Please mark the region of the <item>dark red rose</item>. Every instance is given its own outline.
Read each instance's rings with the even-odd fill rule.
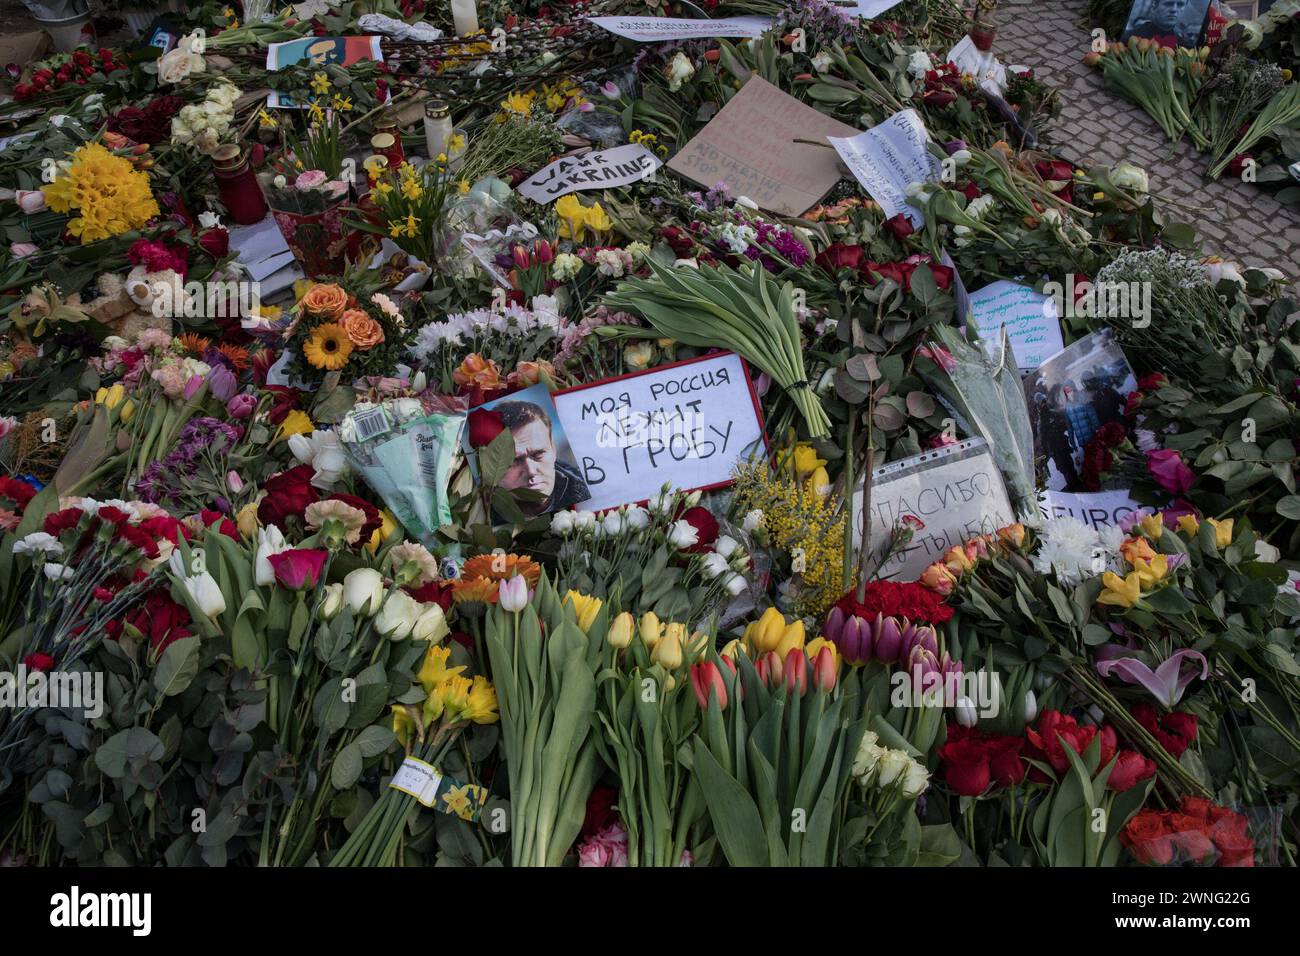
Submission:
[[[608,786],[598,785],[592,791],[587,801],[585,818],[580,835],[580,839],[586,839],[618,820],[618,814],[614,807],[618,796],[617,790]]]
[[[228,518],[225,514],[219,511],[207,509],[201,509],[199,516],[205,528],[216,528],[219,532],[236,541],[240,540],[240,534],[235,523]]]
[[[815,259],[816,264],[834,275],[840,268],[847,268],[856,271],[862,267],[864,252],[861,246],[835,242],[817,255]]]
[[[1154,391],[1168,384],[1168,380],[1164,374],[1160,372],[1153,372],[1138,378],[1138,388],[1142,391]]]
[[[969,201],[979,198],[983,193],[979,186],[972,180],[965,184],[960,190]]]
[[[1219,851],[1221,855],[1216,865],[1220,867],[1253,867],[1255,846],[1253,840],[1248,836],[1242,833],[1232,832],[1222,832],[1214,834],[1213,841],[1215,846]]]
[[[229,233],[225,228],[215,227],[204,230],[199,236],[199,244],[201,248],[215,259],[225,258],[229,251]]]
[[[1150,704],[1138,703],[1131,708],[1131,714],[1138,723],[1151,734],[1171,756],[1178,757],[1185,751],[1196,738],[1198,723],[1195,715],[1178,712],[1161,715]]]
[[[492,442],[505,428],[501,415],[493,409],[485,409],[479,408],[469,413],[468,417],[469,439],[471,446],[476,449],[484,447]]]
[[[1030,746],[1030,756],[1050,764],[1055,771],[1062,773],[1068,769],[1069,761],[1063,748],[1068,747],[1081,755],[1092,742],[1098,730],[1094,726],[1080,725],[1072,718],[1057,711],[1049,710],[1040,715],[1037,728],[1026,728],[1026,736]],[[1102,749],[1102,766],[1114,755],[1116,740],[1114,730],[1106,727],[1109,732],[1109,743],[1103,734]]]
[[[306,507],[319,499],[319,493],[310,483],[315,469],[309,465],[300,465],[271,477],[264,484],[266,494],[258,507],[258,518],[262,525],[274,524],[281,528],[285,527],[286,519],[292,516],[301,520]]]
[[[453,592],[450,586],[446,586],[442,582],[434,580],[426,583],[417,588],[411,587],[406,588],[407,592],[415,599],[424,603],[436,603],[446,612],[450,612],[453,601]]]
[[[29,671],[44,672],[51,671],[55,665],[55,660],[51,655],[41,652],[37,652],[27,655],[23,658],[23,662]]]
[[[703,552],[709,550],[709,546],[716,541],[719,531],[719,525],[716,519],[707,508],[697,506],[688,509],[682,514],[680,519],[691,525],[697,533],[697,544],[686,550]]]
[[[948,89],[934,89],[928,90],[922,94],[922,99],[925,104],[932,107],[941,108],[945,108],[955,102],[957,98],[957,94]]]
[[[192,621],[185,607],[172,600],[165,590],[156,588],[148,592],[145,598],[126,619],[126,623],[139,630],[149,642],[155,654],[161,654],[171,642],[191,635],[186,626]]]
[[[914,233],[914,229],[910,221],[904,213],[900,213],[884,221],[884,226],[892,235],[901,242]]]
[[[1168,828],[1167,815],[1159,811],[1146,810],[1139,813],[1129,820],[1120,834],[1120,842],[1129,849],[1138,863],[1143,864],[1165,866],[1172,862],[1174,849]]]
[[[268,421],[272,424],[278,425],[282,423],[290,412],[297,408],[300,397],[305,393],[298,389],[286,386],[265,385],[263,389],[273,395],[273,403],[267,413]],[[270,350],[263,350],[254,359],[254,365],[255,377],[260,357]],[[276,360],[272,355],[271,364]]]
[[[1023,738],[1006,736],[994,739],[994,749],[990,756],[990,767],[995,781],[999,787],[1007,787],[1016,785],[1023,781],[1028,771],[1028,766],[1020,756],[1025,742]]]
[[[988,788],[992,780],[989,751],[984,741],[973,739],[946,742],[939,750],[945,781],[950,789],[958,795],[974,797],[983,794]]]

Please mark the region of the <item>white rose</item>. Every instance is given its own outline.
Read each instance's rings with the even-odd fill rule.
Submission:
[[[1139,193],[1144,194],[1149,190],[1149,178],[1147,172],[1143,169],[1130,163],[1124,162],[1116,166],[1111,172],[1111,182],[1117,187]]]
[[[199,73],[204,72],[206,68],[204,58],[200,55],[189,52],[183,44],[163,56],[159,62],[158,75],[161,82],[173,84],[181,82],[193,73]]]
[[[669,89],[674,92],[680,89],[683,82],[693,76],[695,72],[694,66],[690,59],[682,52],[677,52],[670,63],[668,71]]]

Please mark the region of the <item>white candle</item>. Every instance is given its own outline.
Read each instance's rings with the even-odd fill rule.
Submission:
[[[475,0],[451,0],[451,9],[456,35],[463,37],[477,32],[479,28]]]

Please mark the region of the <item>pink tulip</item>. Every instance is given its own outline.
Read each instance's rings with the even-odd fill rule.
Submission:
[[[15,196],[16,201],[24,213],[30,215],[45,211],[47,204],[43,192],[39,190],[17,190]]]
[[[521,612],[528,602],[528,589],[526,580],[521,574],[499,581],[498,599],[501,609],[511,613]]]
[[[1147,452],[1147,464],[1148,470],[1157,483],[1171,494],[1180,495],[1188,490],[1196,477],[1194,472],[1185,464],[1177,451],[1170,449],[1161,449],[1156,451]]]

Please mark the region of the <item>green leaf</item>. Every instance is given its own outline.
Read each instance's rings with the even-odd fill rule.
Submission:
[[[514,460],[516,452],[513,435],[509,429],[503,429],[489,444],[479,449],[478,458],[481,482],[492,487],[498,486]]]
[[[102,744],[95,752],[95,764],[102,772],[113,778],[119,778],[125,775],[128,763],[140,758],[159,761],[165,751],[162,741],[150,731],[140,727],[133,727],[119,732]]]
[[[769,857],[767,842],[763,837],[764,827],[756,805],[743,786],[724,771],[702,740],[696,738],[694,751],[695,771],[703,792],[713,826],[728,862],[733,866],[763,867],[768,865]]]
[[[331,769],[331,783],[337,790],[345,790],[351,788],[359,778],[363,768],[363,756],[359,743],[354,741],[339,751]]]
[[[198,671],[200,659],[200,637],[192,636],[173,641],[166,649],[159,660],[153,676],[153,685],[164,696],[176,696],[188,688]]]

